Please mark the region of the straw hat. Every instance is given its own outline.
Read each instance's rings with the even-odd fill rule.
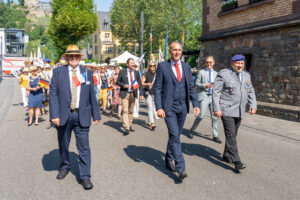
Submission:
[[[89,66],[91,67],[95,67],[96,69],[97,65],[96,62],[92,62]]]
[[[23,71],[24,72],[29,72],[28,68],[24,68]]]
[[[30,66],[29,68],[29,72],[36,71],[37,69],[37,67],[35,66]]]
[[[81,53],[78,47],[79,46],[72,44],[74,45],[69,45],[67,48],[67,52],[62,55],[64,57],[66,57],[68,55],[78,55],[82,56],[85,55]]]

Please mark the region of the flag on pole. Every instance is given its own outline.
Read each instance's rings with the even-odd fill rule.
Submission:
[[[165,48],[165,60],[167,60],[168,52],[168,28],[166,31],[166,35]]]
[[[163,54],[161,48],[159,48],[159,62],[162,62],[163,60]]]
[[[49,88],[49,81],[48,81],[45,79],[43,79],[41,78],[38,83],[38,85],[39,85],[47,89]]]
[[[132,89],[135,90],[140,86],[136,80],[135,79],[132,83]]]
[[[150,31],[150,36],[149,41],[152,42],[152,28]]]
[[[134,62],[136,63],[136,64],[140,66],[143,62],[143,61],[145,54],[144,54]]]
[[[183,30],[182,35],[182,41],[184,44],[185,35]]]

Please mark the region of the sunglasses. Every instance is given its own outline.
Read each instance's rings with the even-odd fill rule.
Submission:
[[[155,67],[155,65],[148,65],[151,67]]]

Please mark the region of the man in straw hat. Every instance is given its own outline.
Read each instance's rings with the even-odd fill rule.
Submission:
[[[76,144],[79,155],[79,172],[81,183],[84,189],[92,189],[93,185],[90,180],[91,156],[89,144],[89,130],[91,123],[91,116],[93,119],[93,124],[96,125],[101,118],[94,91],[93,75],[91,71],[79,66],[79,62],[82,55],[76,45],[69,45],[67,51],[64,55],[68,61],[68,65],[62,66],[58,68],[54,69],[50,87],[50,116],[51,122],[57,126],[59,149],[61,159],[61,163],[59,173],[56,179],[62,179],[70,172],[69,144],[72,130],[73,130],[76,138]]]

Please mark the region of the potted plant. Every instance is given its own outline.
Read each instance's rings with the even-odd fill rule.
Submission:
[[[262,0],[249,0],[249,4],[253,4],[259,2],[260,1],[264,1]]]
[[[221,7],[222,12],[226,12],[227,11],[232,10],[238,7],[238,1],[236,0],[229,0],[224,2],[223,1],[222,9]]]

